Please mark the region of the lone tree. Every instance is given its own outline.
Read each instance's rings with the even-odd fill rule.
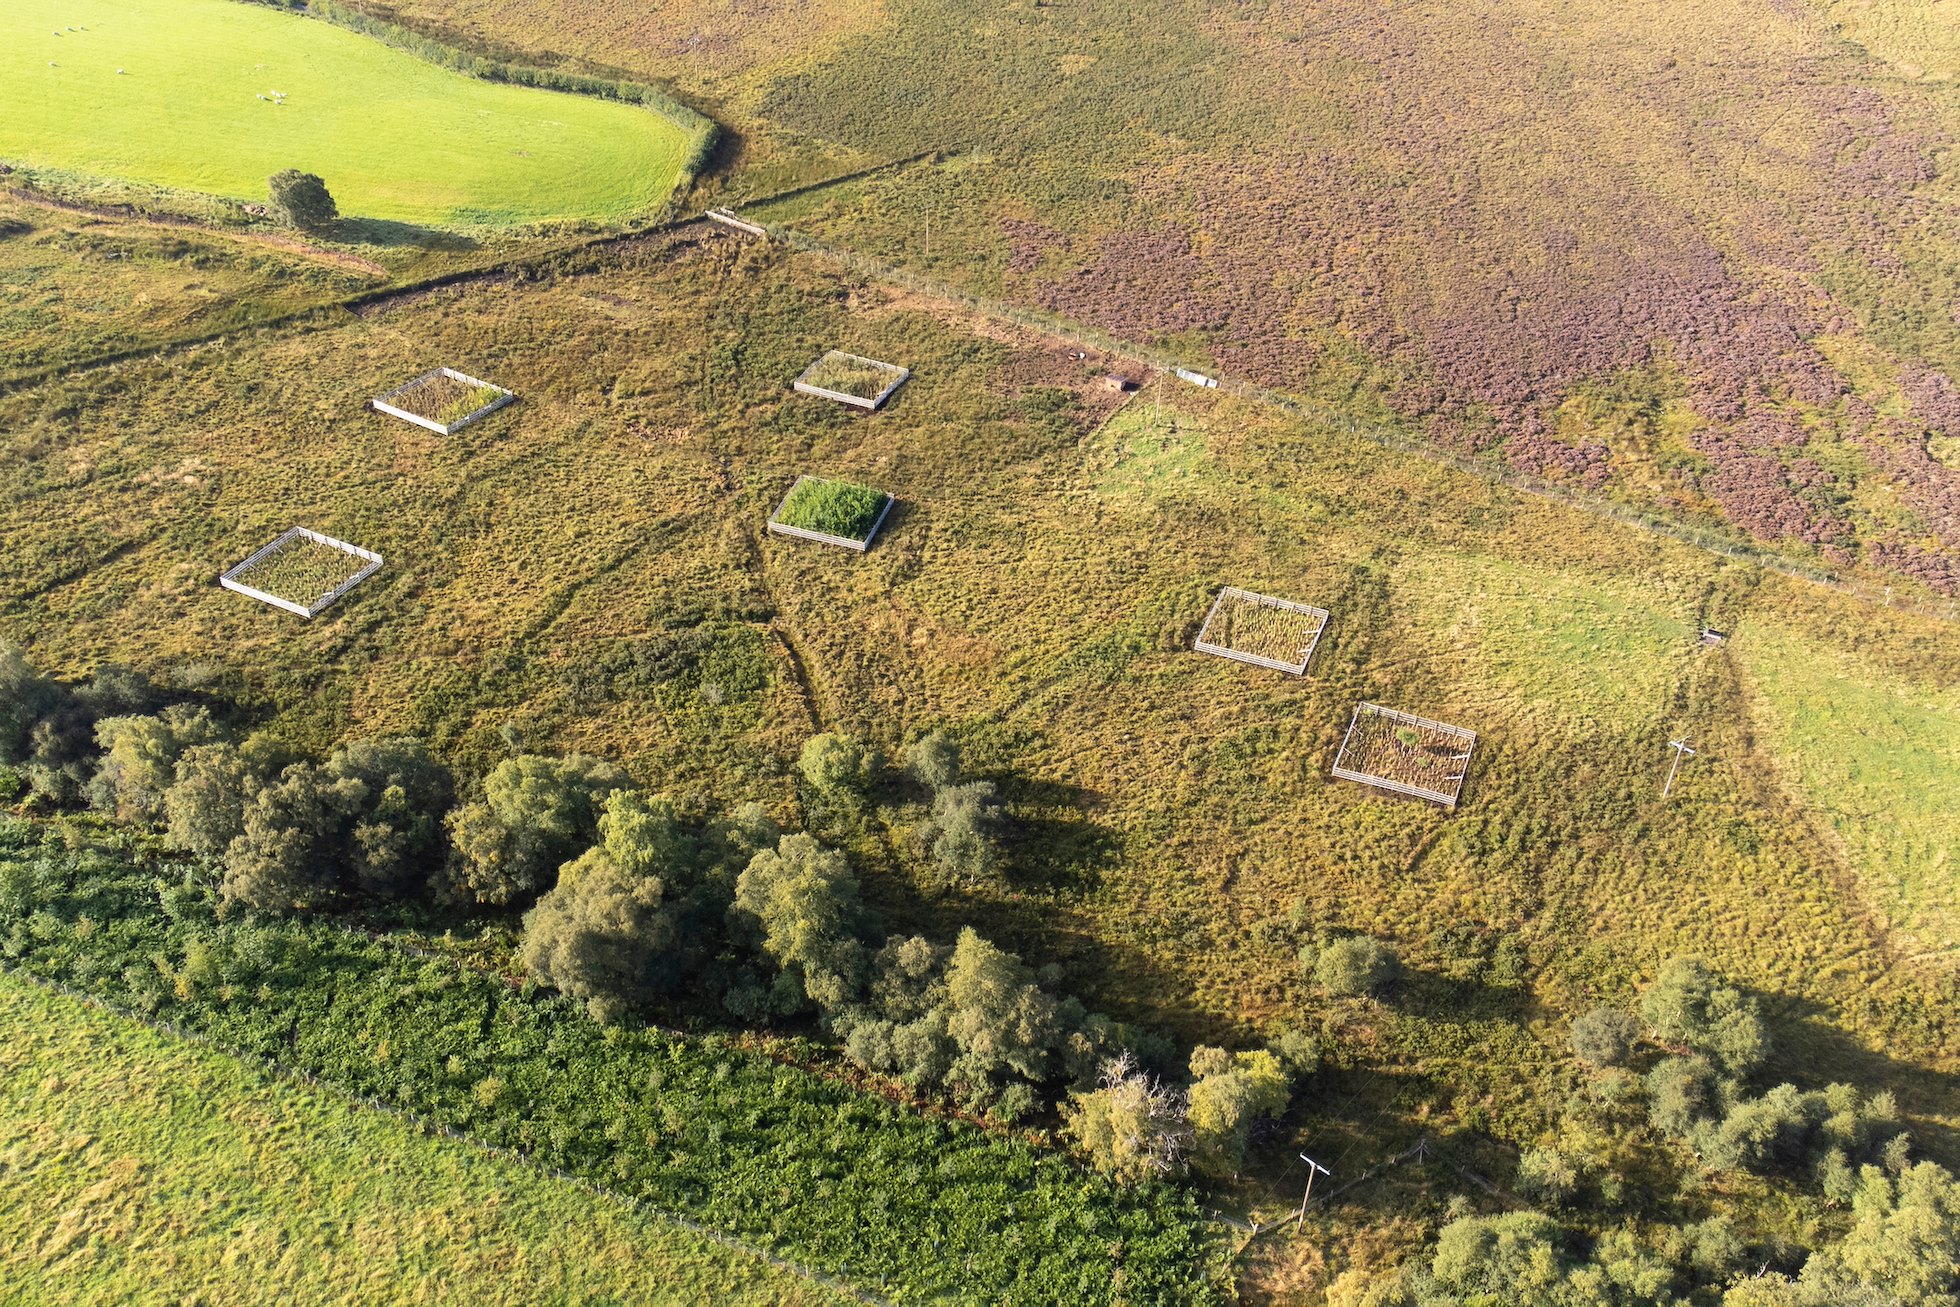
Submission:
[[[271,212],[283,224],[305,230],[321,228],[339,217],[335,202],[320,177],[293,169],[286,169],[272,175],[269,180]]]

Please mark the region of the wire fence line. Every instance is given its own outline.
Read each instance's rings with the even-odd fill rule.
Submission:
[[[1947,621],[1960,617],[1960,607],[1893,596],[1890,586],[1881,589],[1765,547],[1597,496],[1580,493],[1487,460],[1464,456],[1383,423],[1365,420],[1327,403],[1217,373],[1196,373],[1208,387],[1275,408],[1396,452],[1406,454],[1709,552],[1831,589],[1863,601]],[[831,260],[872,279],[893,284],[1096,351],[1132,359],[1163,373],[1186,375],[1188,359],[1045,311],[1017,306],[966,291],[913,270],[822,239],[790,227],[751,217],[776,241],[792,249]]]
[[[496,1159],[573,1185],[596,1197],[620,1203],[645,1216],[682,1229],[870,1307],[895,1307],[892,1301],[846,1281],[678,1213],[540,1161],[528,1153],[493,1144],[384,1099],[362,1094],[294,1067],[238,1049],[161,1016],[125,1009],[101,997],[1,961],[0,972],[90,1008],[209,1050],[258,1069],[271,1078],[303,1085],[351,1104],[383,1113],[427,1136],[440,1135]]]

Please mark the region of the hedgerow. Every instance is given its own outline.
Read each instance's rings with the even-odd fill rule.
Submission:
[[[765,1243],[800,1260],[903,1296],[1010,1302],[1216,1302],[1216,1249],[1190,1195],[1163,1185],[1125,1191],[1019,1139],[916,1113],[715,1037],[596,1025],[573,1001],[319,920],[262,920],[227,911],[179,865],[145,865],[134,837],[105,831],[106,844],[73,840],[81,826],[45,827],[13,819],[0,826],[0,952],[8,966],[170,1022],[248,1056],[265,1059],[638,1198]]]

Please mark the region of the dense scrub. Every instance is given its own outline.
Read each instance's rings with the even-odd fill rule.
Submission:
[[[579,1007],[434,954],[418,953],[329,924],[256,920],[228,912],[177,865],[139,866],[126,851],[12,821],[0,832],[6,964],[166,1020],[249,1056],[272,1061],[641,1199],[763,1242],[807,1263],[908,1296],[949,1295],[995,1301],[1201,1301],[1210,1295],[1209,1248],[1191,1200],[1163,1187],[1125,1193],[1019,1141],[950,1120],[924,1117],[724,1040],[598,1026]]]
[[[260,1068],[9,974],[0,978],[0,1010],[9,1036],[0,1050],[0,1225],[17,1234],[0,1254],[10,1296],[22,1301],[143,1301],[168,1291],[220,1307],[248,1307],[274,1297],[350,1306],[456,1293],[488,1307],[517,1307],[552,1295],[580,1301],[632,1298],[656,1275],[665,1301],[708,1305],[736,1299],[800,1306],[851,1301],[810,1278],[508,1157],[491,1156],[474,1143],[418,1132],[412,1123]]]

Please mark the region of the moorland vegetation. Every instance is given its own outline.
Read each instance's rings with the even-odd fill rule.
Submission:
[[[750,211],[911,289],[693,227],[575,249],[412,246],[477,280],[354,298],[410,247],[290,251],[33,210],[0,222],[0,266],[32,290],[0,304],[0,341],[30,365],[124,356],[0,396],[1,628],[54,676],[17,668],[2,919],[10,965],[722,1227],[896,1296],[1152,1301],[1219,1295],[1356,1304],[1944,1304],[1955,1283],[1954,668],[1948,625],[1645,535],[1513,484],[1639,509],[1945,610],[1955,582],[1953,249],[1941,219],[1952,104],[1903,62],[1939,54],[1886,0],[1834,18],[1874,44],[1847,46],[1815,11],[1677,0],[1597,13],[1557,0],[1418,15],[1285,4],[748,6],[410,0],[339,16],[482,78],[704,88],[737,131],[696,202],[740,201],[843,173]],[[305,626],[214,592],[209,574],[297,514],[402,560],[327,619]],[[1355,702],[1387,702],[1480,732],[1458,813],[1371,796],[1326,774]],[[1139,340],[1167,358],[1311,400],[1295,410],[1149,385],[1129,404],[1095,384],[1111,362],[931,294],[937,282]],[[1222,584],[1299,597],[1334,614],[1309,677],[1284,679],[1186,653]],[[431,357],[484,360],[528,398],[453,447],[375,424],[361,403]],[[864,558],[777,543],[763,529],[784,484],[814,466],[889,488],[905,508]],[[833,343],[918,367],[904,402],[868,421],[787,395],[796,370]],[[338,301],[222,351],[144,347]],[[1228,1269],[1195,1195],[1253,1219]],[[1298,1215],[1302,1150],[1335,1171]],[[1422,440],[1507,484],[1411,457]],[[1668,740],[1699,748],[1664,798]],[[574,30],[584,63],[543,47]]]
[[[1297,1241],[1266,1225],[1238,1264],[1248,1293],[1307,1279],[1329,1293],[1469,1294],[1506,1270],[1476,1248],[1526,1246],[1566,1300],[1620,1277],[1701,1305],[1763,1288],[1732,1283],[1766,1263],[1791,1284],[1942,1201],[1929,1161],[1952,1161],[1943,1086],[1951,1002],[1907,940],[1950,928],[1910,864],[1834,851],[1814,837],[1803,773],[1773,725],[1811,691],[1788,676],[1820,658],[1855,659],[1865,693],[1901,712],[1945,664],[1937,623],[1896,613],[1880,640],[1854,601],[1495,488],[1229,399],[1123,402],[1052,341],[979,337],[955,311],[888,299],[817,261],[688,230],[549,261],[540,275],[419,298],[316,331],[53,379],[4,399],[18,466],[6,624],[71,685],[79,734],[30,726],[23,784],[79,802],[96,784],[94,721],[193,709],[283,759],[277,775],[209,790],[247,797],[202,851],[157,851],[211,912],[281,932],[329,924],[271,910],[461,913],[453,942],[414,924],[380,939],[528,977],[568,1030],[643,1032],[646,1017],[801,1043],[798,1057],[950,1110],[981,1107],[1073,1144],[1125,1183],[1182,1172],[1266,1222],[1299,1202],[1285,1156],[1303,1146],[1364,1184],[1314,1206]],[[402,558],[327,622],[300,626],[212,591],[197,560],[275,500]],[[1481,730],[1479,765],[1461,815],[1369,798],[1323,776],[1353,702],[1388,693]],[[1223,579],[1320,601],[1335,615],[1312,677],[1284,679],[1186,652]],[[448,448],[361,411],[376,377],[401,376],[435,350],[522,380],[528,403]],[[911,511],[863,560],[771,543],[761,527],[786,481],[813,463],[888,484]],[[786,1217],[771,1245],[903,1283],[1002,1286],[992,1262],[929,1270],[865,1232],[852,1201]],[[841,339],[918,363],[919,391],[871,420],[787,393],[820,342]],[[1710,1012],[1755,1008],[1766,1062],[1634,1010],[1672,955],[1706,957]],[[128,703],[84,678],[108,655],[153,671],[162,703]],[[1704,743],[1671,803],[1657,802],[1668,728],[1687,720]],[[787,834],[743,859],[711,852],[753,801]],[[188,936],[91,980],[140,1010],[127,970],[189,960]],[[1153,1030],[1174,1052],[1137,1037],[1069,1066],[1068,1050],[1096,1029]],[[1937,1267],[1944,1234],[1860,1266]],[[405,1096],[412,1085],[348,1058],[333,1077]],[[717,1222],[760,1219],[739,1204],[702,1210],[676,1171],[668,1198]],[[1604,1039],[1569,1048],[1564,1026],[1604,1005]],[[780,905],[819,906],[811,933],[767,927]],[[458,1120],[482,1075],[428,1093]],[[1937,737],[1905,732],[1903,756],[1936,770]],[[723,968],[685,966],[671,944],[699,938]],[[420,797],[381,816],[366,797],[377,783]],[[836,1228],[825,1258],[798,1242],[821,1221]],[[1206,1258],[1169,1250],[1170,1284]],[[1717,650],[1693,637],[1710,620],[1733,632]],[[726,900],[713,932],[682,915]],[[1514,1202],[1457,1181],[1495,1174]],[[972,1016],[1009,1012],[1017,1043]],[[135,890],[100,919],[148,912]],[[1383,1240],[1383,1211],[1420,1214]]]

